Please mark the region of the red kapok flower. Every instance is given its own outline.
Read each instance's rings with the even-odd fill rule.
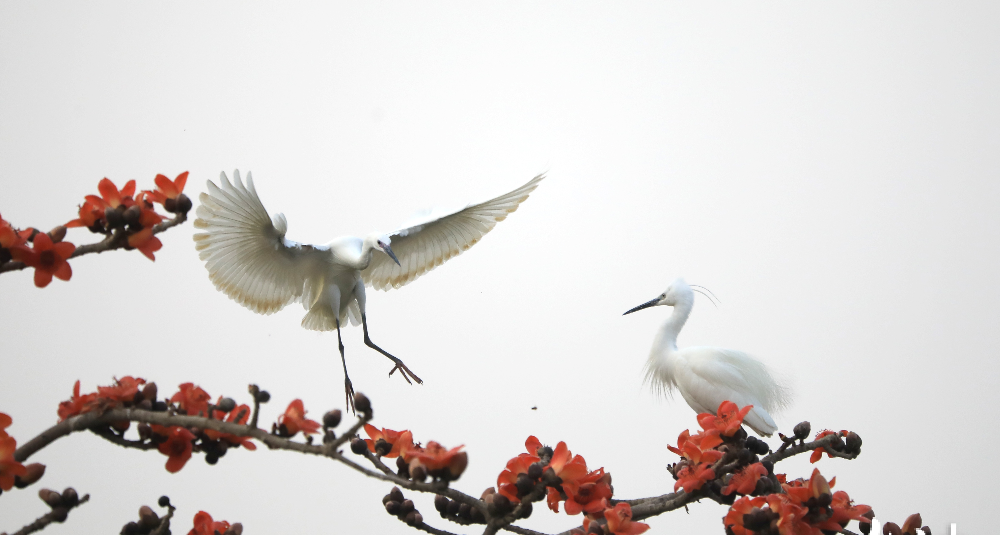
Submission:
[[[364,428],[371,439],[364,439],[368,449],[373,453],[378,453],[375,446],[379,440],[383,440],[391,447],[390,451],[382,456],[386,458],[394,458],[402,455],[406,461],[406,455],[410,449],[414,448],[411,432],[407,430],[401,431],[395,431],[390,429],[384,428],[380,430],[369,424],[365,424]]]
[[[860,504],[854,505],[846,492],[842,491],[833,492],[831,506],[832,512],[831,516],[823,523],[818,526],[822,529],[829,529],[840,531],[845,527],[849,521],[854,520],[863,523],[871,523],[870,519],[863,516],[871,510],[871,506]]]
[[[497,477],[497,485],[498,493],[502,494],[515,503],[519,503],[518,491],[516,486],[516,482],[519,475],[527,472],[530,465],[541,460],[537,456],[525,453],[521,453],[516,457],[509,460],[506,465],[506,469]]]
[[[548,465],[562,481],[563,483],[572,482],[587,475],[588,472],[585,460],[582,456],[578,455],[574,456],[568,448],[565,442],[560,441],[554,451],[551,459]]]
[[[179,408],[184,411],[189,415],[208,415],[208,403],[210,399],[210,395],[201,388],[191,383],[184,383],[179,386],[180,390],[171,397],[170,401],[177,403]]]
[[[90,194],[85,197],[94,207],[107,208],[117,208],[123,205],[127,208],[133,204],[132,196],[134,195],[136,187],[135,180],[129,180],[120,191],[109,179],[105,178],[99,182],[98,189],[101,194],[101,198]]]
[[[645,523],[633,522],[631,507],[628,503],[618,503],[613,509],[608,509],[604,512],[604,516],[607,521],[607,527],[610,532],[616,535],[638,535],[648,530],[649,526]]]
[[[723,401],[720,405],[715,415],[704,413],[698,415],[698,423],[707,431],[712,430],[716,430],[723,435],[728,437],[733,436],[742,424],[743,419],[754,406],[750,405],[739,409],[736,404],[730,401]]]
[[[26,238],[30,235],[30,229],[28,229],[28,233],[23,232],[21,233],[17,232],[10,224],[1,217],[0,218],[0,247],[8,249],[22,245],[26,242]]]
[[[823,454],[826,450],[822,447],[814,449],[810,457],[810,463],[814,463],[821,459]],[[831,435],[838,434],[836,431],[828,430],[818,432],[814,440],[818,440],[827,436]],[[847,431],[842,431],[839,433],[843,436],[847,435]],[[828,452],[827,455],[828,457],[833,458]]]
[[[57,413],[61,422],[73,416],[87,412],[91,410],[98,396],[95,392],[81,396],[80,393],[80,381],[77,380],[73,389],[73,394],[70,400],[60,402]]]
[[[204,511],[199,511],[195,516],[193,520],[193,528],[187,535],[212,535],[225,533],[230,527],[230,523],[226,521],[215,521],[210,514]]]
[[[37,287],[44,288],[51,282],[53,276],[67,282],[72,277],[72,270],[67,260],[76,248],[74,244],[67,242],[53,243],[50,237],[44,233],[39,233],[35,236],[32,250],[25,246],[16,246],[10,250],[13,259],[22,262],[31,267],[35,268],[34,282]]]
[[[65,227],[92,227],[99,222],[103,220],[104,216],[104,207],[87,199],[79,208],[79,218],[66,223]]]
[[[584,512],[590,514],[597,513],[607,508],[607,501],[612,497],[611,482],[611,474],[605,473],[602,467],[575,481],[565,482],[561,485],[567,497],[564,507],[567,514],[574,515]]]
[[[711,467],[711,463],[706,462],[693,467],[689,464],[682,467],[677,473],[677,481],[674,488],[675,492],[682,487],[686,493],[690,493],[695,490],[699,489],[707,482],[715,478],[714,470]]]
[[[821,531],[804,520],[809,511],[807,507],[793,503],[791,499],[786,495],[782,494],[771,494],[766,497],[768,505],[772,512],[777,513],[779,517],[776,523],[780,535],[822,535]]]
[[[6,431],[6,428],[12,424],[12,418],[8,415],[4,413],[0,413],[0,438],[5,438],[9,436]]]
[[[14,460],[13,456],[16,450],[16,440],[12,437],[7,436],[5,430],[0,438],[0,490],[8,491],[13,487],[16,476],[24,476],[27,472],[26,468],[20,463]]]
[[[155,261],[154,253],[162,248],[162,243],[158,238],[153,235],[153,230],[150,226],[140,231],[128,236],[128,241],[129,246],[135,248],[152,261]]]
[[[424,449],[410,449],[405,456],[412,468],[414,462],[418,462],[425,467],[430,474],[437,477],[445,477],[452,480],[457,479],[465,470],[468,460],[467,453],[460,451],[463,446],[447,449],[435,441],[430,441]]]
[[[182,469],[185,464],[191,457],[195,435],[185,428],[177,426],[166,427],[154,424],[151,427],[153,433],[167,438],[158,445],[158,450],[169,457],[166,466],[167,472],[175,473]]]
[[[178,175],[176,179],[172,181],[166,176],[161,174],[157,174],[154,180],[157,186],[157,191],[149,192],[149,197],[155,202],[162,204],[168,199],[176,199],[183,191],[189,173],[186,171]]]
[[[212,411],[212,417],[215,419],[237,424],[242,425],[246,425],[249,420],[251,411],[250,406],[243,404],[235,407],[228,415],[224,411],[216,410]],[[238,445],[252,451],[256,450],[256,446],[249,437],[236,435],[229,433],[208,429],[204,429],[203,433],[212,440],[222,440],[234,445]],[[222,402],[222,396],[219,396],[216,405]]]
[[[98,391],[97,395],[98,399],[121,403],[129,403],[133,402],[140,386],[147,382],[141,378],[134,378],[130,376],[126,376],[120,379],[115,379],[115,385],[104,387],[98,387]],[[75,388],[75,393],[79,391]]]
[[[729,484],[722,490],[722,495],[728,495],[735,491],[740,494],[749,494],[753,492],[759,479],[767,475],[767,469],[759,462],[750,465],[733,474]]]
[[[767,500],[763,497],[758,497],[752,498],[744,496],[734,502],[727,514],[723,519],[724,525],[732,531],[734,535],[754,535],[753,531],[747,530],[744,526],[744,516],[752,513],[755,508],[761,508]]]
[[[717,430],[712,433],[700,433],[697,435],[689,436],[689,431],[687,429],[678,436],[678,449],[668,445],[669,450],[690,460],[695,463],[708,462],[713,463],[723,457],[725,453],[711,448],[722,443]]]
[[[303,403],[301,399],[295,399],[289,405],[283,415],[279,417],[279,424],[284,425],[287,431],[289,436],[293,436],[300,431],[305,435],[314,434],[318,432],[320,428],[320,424],[318,422],[305,418],[306,411]]]

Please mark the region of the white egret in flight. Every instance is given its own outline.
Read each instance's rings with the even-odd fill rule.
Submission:
[[[401,287],[474,245],[500,221],[518,208],[544,177],[540,175],[517,189],[488,201],[442,215],[429,216],[389,233],[374,232],[363,238],[343,235],[324,245],[309,245],[286,239],[287,221],[283,214],[269,215],[257,195],[250,172],[244,185],[237,170],[232,184],[222,172],[219,187],[211,181],[207,182],[208,193],[201,193],[194,226],[205,231],[194,236],[196,247],[217,289],[247,308],[261,314],[271,314],[294,302],[302,302],[307,312],[301,323],[305,329],[320,331],[337,330],[339,349],[345,373],[345,394],[353,408],[353,387],[348,375],[340,329],[346,319],[363,326],[365,344],[390,359],[395,365],[389,375],[399,370],[407,382],[423,383],[402,361],[374,344],[369,337],[365,307],[365,285],[381,290]]]
[[[673,307],[672,314],[658,332],[646,364],[646,380],[656,391],[670,395],[674,389],[679,390],[688,405],[698,413],[715,413],[722,401],[729,400],[741,407],[754,405],[743,421],[761,436],[769,436],[776,431],[777,427],[769,412],[776,412],[788,405],[791,397],[789,389],[776,381],[772,373],[764,364],[747,354],[739,351],[712,347],[686,347],[679,350],[675,341],[693,308],[695,291],[708,296],[699,290],[695,290],[679,277],[660,296],[629,310],[625,314],[652,307],[664,305]]]

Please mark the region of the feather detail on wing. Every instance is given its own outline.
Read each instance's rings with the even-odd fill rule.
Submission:
[[[375,255],[368,267],[361,273],[365,284],[381,290],[400,287],[412,281],[474,245],[499,222],[503,220],[519,206],[537,186],[545,175],[540,175],[515,190],[485,202],[469,206],[458,211],[398,230],[390,235],[390,246],[400,262],[398,266],[386,255]]]
[[[250,172],[244,187],[238,171],[234,171],[234,182],[230,183],[225,174],[220,173],[220,185],[207,181],[208,193],[202,193],[194,226],[205,231],[194,236],[196,247],[216,288],[234,300],[257,313],[268,314],[278,311],[286,305],[302,298],[305,284],[311,274],[320,273],[326,253],[324,249],[283,239],[288,224],[282,214],[277,214],[272,221],[256,193]]]

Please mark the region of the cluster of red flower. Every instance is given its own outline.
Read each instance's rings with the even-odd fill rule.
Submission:
[[[815,468],[809,480],[799,479],[782,484],[783,493],[776,493],[755,497],[743,496],[733,504],[723,520],[725,527],[735,535],[751,535],[768,534],[821,535],[825,532],[841,532],[852,519],[864,523],[870,523],[870,519],[864,516],[872,509],[866,505],[854,505],[845,491],[832,492],[830,488],[835,485],[835,477],[828,482]]]
[[[197,449],[206,453],[206,459],[211,465],[226,453],[227,448],[240,446],[254,451],[256,447],[248,438],[209,429],[200,430],[197,435],[184,427],[139,424],[140,439],[149,439],[162,454],[169,456],[165,468],[172,473],[180,470],[192,456],[196,443],[200,440]],[[116,380],[114,385],[98,388],[97,392],[80,395],[80,381],[75,382],[72,398],[59,404],[58,413],[60,421],[91,411],[128,407],[133,407],[164,412],[168,407],[166,402],[156,401],[157,392],[156,383],[147,383],[144,379],[127,376]],[[210,395],[201,388],[191,383],[184,383],[169,400],[179,412],[244,425],[249,421],[251,410],[247,404],[237,405],[230,398],[227,404],[221,395],[216,404],[209,406]],[[128,420],[111,425],[121,434],[129,428]]]
[[[12,260],[21,262],[35,269],[34,282],[40,288],[48,285],[54,277],[67,281],[72,277],[72,270],[67,260],[77,248],[74,244],[62,241],[65,236],[67,227],[86,227],[93,232],[109,235],[119,229],[127,229],[127,247],[137,249],[151,260],[155,260],[153,253],[162,247],[160,240],[153,235],[153,226],[163,221],[164,217],[155,212],[153,203],[161,204],[168,212],[185,213],[193,207],[190,199],[182,193],[189,173],[185,172],[172,181],[162,174],[154,178],[157,187],[156,191],[143,191],[135,196],[136,184],[132,179],[120,190],[107,177],[101,180],[98,187],[101,196],[87,195],[78,212],[79,217],[63,226],[58,226],[48,233],[42,233],[32,228],[17,231],[6,221],[0,218],[0,264]]]
[[[448,449],[434,441],[429,441],[426,448],[414,443],[412,434],[409,430],[399,431],[384,428],[380,430],[369,424],[365,424],[364,429],[371,439],[366,439],[362,442],[352,442],[352,449],[356,447],[363,453],[362,444],[371,452],[386,458],[398,458],[397,467],[408,477],[422,482],[427,476],[443,480],[457,480],[465,470],[468,462],[467,452],[460,451],[463,446]]]
[[[195,516],[193,520],[193,528],[188,533],[188,535],[242,535],[242,525],[238,523],[231,524],[226,521],[215,521],[210,514],[204,511],[199,511]]]
[[[16,440],[8,435],[5,429],[12,424],[12,418],[8,415],[4,413],[0,413],[0,490],[7,491],[11,489],[14,485],[16,477],[26,475],[27,471],[24,465],[14,460],[13,456],[16,450]]]

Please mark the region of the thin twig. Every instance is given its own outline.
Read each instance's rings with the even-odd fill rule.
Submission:
[[[102,429],[92,428],[91,431],[96,435],[110,442],[123,447],[144,450],[158,449],[155,444],[148,442],[128,440],[121,436],[115,434],[106,428]]]
[[[55,520],[56,512],[57,511],[53,510],[37,519],[32,523],[25,526],[11,535],[27,535],[41,530],[53,522],[62,522],[66,520]],[[80,500],[74,506],[61,506],[61,508],[65,508],[67,512],[90,500],[89,493],[80,498]]]

